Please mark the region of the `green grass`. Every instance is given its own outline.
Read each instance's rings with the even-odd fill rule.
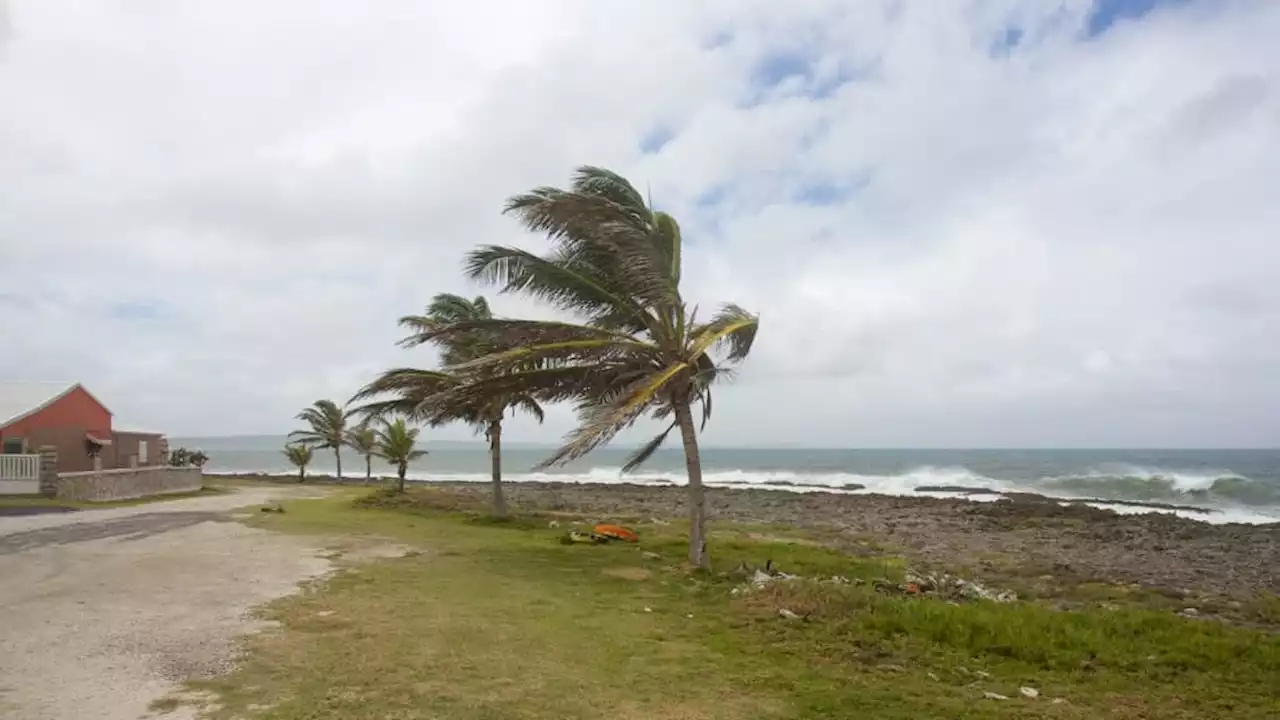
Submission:
[[[1280,637],[1268,632],[1188,619],[1108,596],[1110,610],[1060,611],[1041,603],[963,603],[879,593],[874,584],[901,577],[902,561],[867,544],[853,556],[816,544],[803,534],[772,527],[719,527],[711,539],[716,573],[687,572],[680,526],[640,524],[641,546],[560,545],[545,516],[498,523],[483,520],[444,491],[420,490],[401,500],[375,495],[370,507],[353,507],[351,490],[322,501],[289,502],[286,513],[255,517],[254,523],[281,531],[314,533],[356,544],[391,540],[420,548],[421,554],[351,566],[326,582],[271,605],[264,614],[281,625],[249,640],[244,662],[231,676],[194,685],[219,697],[210,717],[297,720],[312,718],[783,718],[1267,718],[1280,709]],[[863,583],[791,582],[736,596],[730,571],[740,562],[760,564],[769,559],[788,572],[823,579],[837,574]],[[1041,691],[1035,700],[1019,697],[1021,685]],[[986,690],[1011,697],[1007,701],[984,700]],[[785,621],[780,607],[803,616]]]
[[[62,500],[40,496],[22,495],[0,495],[0,507],[27,507],[50,508],[97,509],[132,506],[213,495],[226,494],[227,490],[214,486],[207,486],[197,490],[188,492],[159,495],[124,500],[95,502]]]

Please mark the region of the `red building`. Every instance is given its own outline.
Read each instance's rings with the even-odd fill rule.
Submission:
[[[56,382],[0,382],[0,452],[7,454],[36,453],[42,446],[55,446],[58,452],[58,472],[70,472],[164,464],[167,447],[163,434],[114,428],[111,411],[78,383]]]

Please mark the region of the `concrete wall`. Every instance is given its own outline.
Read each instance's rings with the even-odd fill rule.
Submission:
[[[91,502],[132,499],[157,495],[198,491],[203,485],[202,471],[198,468],[177,468],[160,466],[131,469],[118,469],[83,472],[59,473],[54,485],[57,498],[70,501]]]
[[[0,480],[0,495],[37,495],[40,491],[39,480]]]

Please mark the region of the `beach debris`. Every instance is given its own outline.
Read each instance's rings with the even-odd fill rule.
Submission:
[[[1038,690],[1029,686],[1022,686],[1019,691],[1022,696],[1031,699],[1038,698],[1040,694]]]
[[[607,538],[612,539],[620,540],[624,542],[635,543],[639,541],[638,535],[633,529],[611,524],[597,524],[594,528],[594,534]]]
[[[603,544],[609,542],[608,538],[596,535],[595,533],[586,533],[575,530],[571,530],[560,538],[561,544]]]
[[[645,613],[651,613],[653,612],[652,608],[646,606],[643,609]]]
[[[1177,614],[1181,616],[1191,618],[1195,618],[1199,616],[1199,610],[1193,607],[1189,607],[1183,609]]]
[[[1066,704],[1069,702],[1064,698],[1054,698],[1050,704],[1055,705],[1059,705]]]
[[[548,522],[548,528],[556,528],[560,527],[560,522],[556,520],[552,520]]]
[[[1009,700],[1009,697],[1001,694],[989,691],[985,691],[984,694],[984,698],[990,700],[995,700],[1000,701]]]
[[[902,594],[924,596],[936,596],[951,600],[986,600],[1002,603],[1016,602],[1017,594],[1010,590],[1000,591],[989,588],[976,581],[965,579],[945,573],[920,574],[908,571],[904,576],[904,583],[884,589],[877,583],[877,590],[890,590],[894,588]]]
[[[780,608],[778,611],[779,616],[785,619],[789,620],[793,620],[800,619],[800,616],[794,612],[788,609],[784,608]]]
[[[565,544],[591,544],[595,545],[604,544],[615,540],[630,543],[638,543],[638,535],[631,529],[615,525],[603,524],[597,524],[590,533],[572,529],[560,537],[560,543]],[[660,557],[655,554],[654,557]]]
[[[932,672],[929,672],[925,674],[928,678],[936,682],[940,682],[940,678],[937,674]]]
[[[649,522],[654,525],[663,526],[668,526],[671,524],[670,522],[656,517],[652,517]]]
[[[265,505],[260,508],[261,512],[276,513],[284,513],[285,511],[284,507],[278,503],[273,503],[268,505]]]
[[[694,617],[692,613],[688,613],[686,617],[689,619],[691,619]]]
[[[991,679],[991,674],[986,671],[976,670],[971,672],[972,674],[982,679]]]
[[[645,551],[641,553],[643,559],[652,560],[661,560],[662,556],[657,553],[649,551]]]
[[[315,614],[319,617],[328,617],[334,615],[336,611],[330,610],[321,610]]]

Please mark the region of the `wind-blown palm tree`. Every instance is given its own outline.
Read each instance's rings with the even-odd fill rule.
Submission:
[[[290,433],[289,437],[291,441],[303,444],[313,448],[323,449],[330,448],[335,454],[337,480],[342,480],[341,449],[347,442],[348,433],[347,422],[352,412],[339,407],[332,400],[317,400],[311,407],[306,408],[295,417],[310,424],[310,430],[300,430]]]
[[[388,371],[359,392],[352,401],[386,395],[391,399],[368,403],[357,410],[374,415],[397,414],[435,427],[452,422],[466,423],[485,436],[489,446],[491,464],[492,514],[497,517],[507,517],[508,509],[501,480],[502,423],[507,411],[523,410],[542,422],[545,414],[538,402],[529,393],[513,392],[483,397],[473,396],[461,402],[432,402],[445,396],[443,392],[467,381],[467,373],[432,371],[403,368]],[[435,296],[424,314],[401,318],[400,324],[412,332],[400,342],[403,347],[414,347],[430,341],[429,333],[461,324],[494,319],[488,304],[482,295],[470,300],[457,295],[444,293]],[[450,333],[439,344],[442,364],[456,366],[503,349],[482,331]]]
[[[404,492],[408,465],[413,460],[426,455],[426,451],[415,449],[416,440],[420,430],[416,428],[408,428],[402,418],[398,418],[391,422],[384,422],[382,427],[377,430],[377,454],[384,459],[397,467],[398,482],[397,487],[398,492]]]
[[[467,256],[468,275],[499,285],[504,292],[523,292],[579,317],[581,322],[492,319],[423,327],[414,340],[447,344],[461,335],[481,333],[498,350],[452,367],[466,379],[441,393],[433,402],[464,405],[515,393],[530,394],[542,401],[573,400],[581,423],[540,467],[563,463],[587,454],[647,414],[670,424],[629,458],[625,470],[637,468],[659,448],[671,430],[679,428],[685,452],[688,479],[690,534],[689,561],[708,568],[705,503],[693,405],[699,405],[704,425],[711,412],[711,385],[728,372],[711,358],[712,351],[722,351],[725,362],[736,363],[748,356],[758,329],[758,317],[730,303],[703,322],[681,296],[681,234],[675,219],[666,213],[653,211],[628,180],[604,168],[584,167],[578,170],[569,189],[542,187],[510,199],[504,209],[532,231],[546,233],[554,246],[546,257],[513,247],[483,246]]]
[[[349,431],[347,441],[348,445],[366,460],[366,483],[370,482],[371,476],[372,457],[376,454],[377,444],[376,431],[365,423]]]
[[[288,443],[284,448],[283,453],[299,470],[298,482],[301,483],[305,481],[305,473],[307,465],[313,460],[313,452],[311,447],[296,443]]]

